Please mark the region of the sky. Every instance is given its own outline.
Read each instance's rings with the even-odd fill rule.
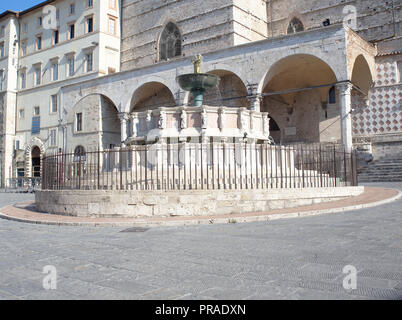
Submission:
[[[27,9],[40,3],[44,1],[45,0],[11,0],[13,1],[7,0],[0,0],[0,13],[1,13],[7,10],[20,11]]]

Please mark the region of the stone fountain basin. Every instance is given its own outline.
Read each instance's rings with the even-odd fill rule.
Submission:
[[[219,76],[218,76],[211,74],[198,74],[192,73],[194,74],[187,74],[181,75],[177,77],[177,80],[181,88],[186,91],[201,90],[212,88],[218,85],[220,80]]]

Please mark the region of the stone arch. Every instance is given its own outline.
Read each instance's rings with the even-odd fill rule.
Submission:
[[[216,75],[220,77],[220,81],[218,87],[206,91],[204,99],[204,105],[216,106],[239,107],[243,107],[247,108],[249,105],[247,98],[248,92],[247,88],[243,80],[234,72],[229,70],[223,69],[215,69],[207,72],[207,73]],[[188,95],[187,99],[187,103],[192,106],[192,96]]]
[[[321,137],[322,115],[325,112],[321,106],[327,101],[330,88],[337,83],[338,79],[335,73],[328,63],[313,55],[307,54],[297,54],[285,57],[275,62],[269,69],[261,83],[261,93],[264,95],[261,110],[272,114],[280,127],[285,129],[280,131],[283,142],[319,142]],[[335,114],[339,115],[338,109]],[[313,89],[310,87],[317,87]]]
[[[160,33],[158,37],[157,44],[157,61],[166,61],[173,58],[182,56],[182,36],[183,34],[177,22],[173,20],[167,20],[164,24]]]
[[[169,87],[163,83],[155,81],[151,81],[143,84],[135,90],[132,96],[129,109],[129,112],[136,111],[142,111],[155,109],[161,107],[171,107],[176,106],[176,103],[174,95]]]
[[[362,53],[355,58],[353,65],[353,68],[351,74],[351,82],[367,95],[369,91],[372,86],[374,80],[373,77],[373,73],[366,58]]]
[[[25,177],[31,177],[32,173],[32,150],[36,147],[38,147],[40,151],[41,158],[44,156],[45,152],[45,147],[44,143],[41,139],[37,137],[33,137],[29,143],[28,144],[25,150]],[[42,176],[42,163],[41,161],[40,172],[40,176]]]

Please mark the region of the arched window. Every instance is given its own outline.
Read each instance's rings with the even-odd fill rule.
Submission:
[[[329,104],[335,104],[336,102],[336,90],[335,86],[334,86],[330,88],[329,92],[329,96],[328,101],[329,99]]]
[[[159,46],[159,58],[161,61],[170,59],[177,56],[181,56],[182,52],[182,37],[180,31],[177,26],[173,22],[169,22],[166,26],[162,32],[160,39]]]
[[[302,23],[298,18],[294,17],[290,22],[287,30],[287,34],[292,34],[298,32],[304,31],[304,27]]]
[[[80,145],[76,147],[74,151],[74,161],[86,161],[86,152],[84,147]]]

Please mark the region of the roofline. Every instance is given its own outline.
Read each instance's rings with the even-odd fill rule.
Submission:
[[[34,6],[20,12],[19,13],[20,17],[21,16],[35,10],[39,8],[47,5],[56,1],[57,0],[48,0],[44,1]]]
[[[11,10],[7,10],[1,13],[0,14],[0,19],[8,15],[13,15],[18,16],[18,12]]]

